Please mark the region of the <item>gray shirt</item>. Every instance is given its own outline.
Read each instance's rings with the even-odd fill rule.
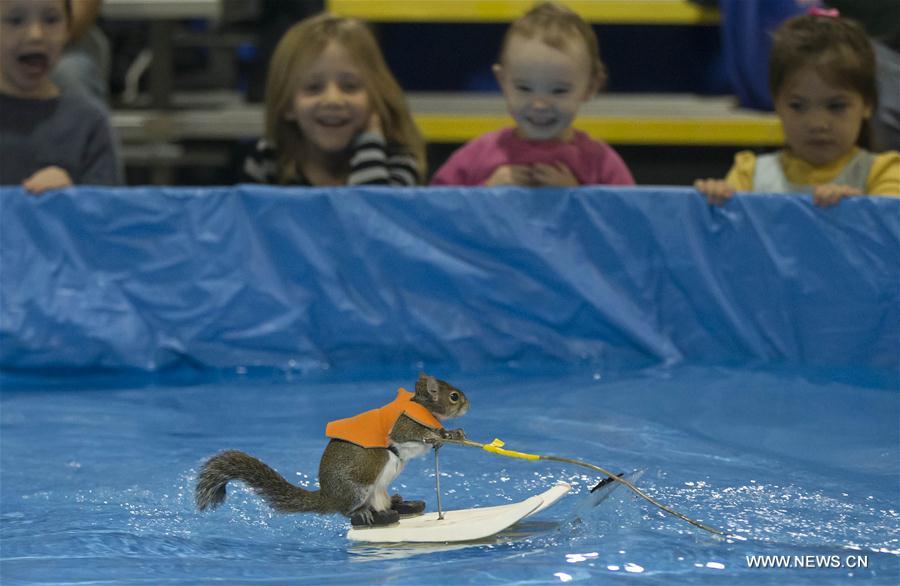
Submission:
[[[55,165],[66,170],[76,185],[116,185],[122,183],[122,170],[113,133],[106,113],[102,107],[89,98],[75,93],[63,93],[52,99],[29,99],[0,94],[0,185],[18,185],[40,169]]]

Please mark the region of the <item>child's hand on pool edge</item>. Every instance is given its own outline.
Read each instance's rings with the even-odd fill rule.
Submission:
[[[818,206],[827,207],[838,203],[841,199],[851,196],[862,195],[861,190],[847,185],[833,184],[820,185],[815,186],[813,192],[813,203]]]
[[[22,185],[26,190],[35,195],[39,195],[46,191],[73,186],[74,183],[68,173],[63,169],[57,166],[51,166],[40,169],[24,181]]]
[[[708,179],[699,179],[694,182],[694,186],[701,194],[705,195],[709,204],[714,205],[721,205],[728,201],[737,190],[724,180],[714,179],[710,178]]]
[[[568,166],[561,162],[551,164],[541,163],[537,163],[532,166],[532,175],[535,186],[540,186],[575,187],[580,185],[578,180]]]
[[[526,165],[502,165],[496,169],[484,183],[485,186],[501,186],[510,185],[527,187],[533,185],[532,169]]]

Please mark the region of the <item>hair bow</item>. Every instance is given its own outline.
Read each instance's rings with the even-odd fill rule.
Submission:
[[[817,16],[835,18],[841,17],[840,16],[839,10],[835,8],[826,8],[818,6],[813,6],[809,8],[808,13],[813,16]]]

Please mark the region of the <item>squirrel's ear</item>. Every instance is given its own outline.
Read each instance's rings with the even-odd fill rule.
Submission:
[[[428,398],[432,401],[437,402],[439,395],[439,385],[437,379],[431,376],[424,375],[425,388]]]
[[[427,396],[428,399],[434,402],[438,400],[440,387],[437,379],[423,372],[421,372],[415,386],[417,394],[421,393]]]

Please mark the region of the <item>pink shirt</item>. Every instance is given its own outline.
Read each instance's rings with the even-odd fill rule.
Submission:
[[[458,149],[437,172],[431,181],[431,185],[452,185],[475,186],[482,185],[498,167],[508,164],[565,163],[582,185],[634,185],[635,181],[621,157],[607,144],[591,139],[586,133],[575,130],[571,143],[557,140],[529,140],[518,137],[512,127],[489,133],[475,139]]]

